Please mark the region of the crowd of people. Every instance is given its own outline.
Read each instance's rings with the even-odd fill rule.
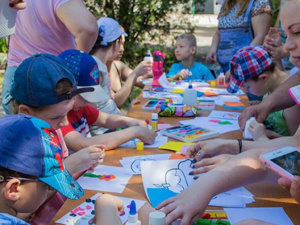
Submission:
[[[147,144],[152,144],[155,140],[157,133],[149,129],[145,121],[131,118],[121,113],[120,109],[129,97],[134,86],[142,87],[141,78],[151,77],[152,61],[142,61],[133,70],[121,61],[127,33],[115,18],[101,17],[97,20],[88,10],[81,0],[50,0],[46,1],[32,0],[5,0],[11,9],[19,10],[16,19],[15,32],[9,36],[8,60],[2,87],[2,105],[7,115],[0,119],[0,217],[0,224],[48,224],[67,199],[79,199],[83,194],[83,190],[76,180],[83,172],[102,163],[105,156],[105,150],[112,150],[135,137]],[[275,27],[270,27],[273,10],[271,0],[224,0],[218,17],[219,23],[207,56],[207,63],[218,63],[229,80],[228,91],[233,93],[242,88],[247,92],[250,101],[257,99],[243,111],[239,118],[240,128],[244,131],[246,121],[254,115],[256,119],[250,123],[249,130],[253,137],[254,141],[219,139],[200,141],[188,149],[186,157],[195,159],[194,169],[190,174],[197,177],[196,181],[180,194],[159,204],[156,209],[161,210],[166,214],[166,224],[170,224],[177,219],[181,219],[181,225],[190,224],[202,215],[213,196],[230,189],[261,181],[277,182],[287,190],[296,201],[300,203],[300,177],[296,176],[291,180],[285,178],[266,168],[259,160],[259,155],[272,149],[287,146],[300,147],[299,107],[289,93],[289,88],[300,85],[299,59],[300,55],[300,39],[298,35],[300,28],[300,0],[290,0],[282,1],[282,7]],[[206,65],[196,61],[197,41],[193,33],[184,33],[176,38],[174,53],[178,62],[174,62],[166,76],[171,80],[211,80],[215,79]],[[97,198],[95,206],[96,215],[92,222],[99,224],[121,224],[119,215],[123,210],[123,202],[113,195],[105,194]],[[250,219],[239,224],[264,224],[265,222]],[[295,68],[290,72],[292,63]]]

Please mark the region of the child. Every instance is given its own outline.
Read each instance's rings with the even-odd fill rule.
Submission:
[[[111,88],[111,83],[116,84],[116,79],[120,80],[122,78],[109,77],[108,72],[106,64],[112,61],[116,58],[119,53],[120,49],[123,48],[122,41],[128,35],[124,32],[123,32],[118,22],[112,18],[106,17],[102,17],[96,22],[98,23],[99,33],[98,37],[90,53],[94,57],[103,76],[104,81],[101,85],[109,92],[111,93],[113,99],[112,101],[116,104],[108,103],[103,103],[98,104],[96,108],[101,111],[113,114],[120,114],[120,111],[117,109],[122,107],[129,96],[138,78],[143,75],[151,72],[152,66],[151,62],[141,62],[125,81],[123,86],[116,92],[114,93]]]
[[[77,151],[84,147],[97,144],[105,145],[107,150],[113,149],[126,142],[134,138],[138,138],[145,143],[149,144],[153,143],[157,134],[153,131],[149,130],[145,121],[140,120],[118,115],[114,115],[103,112],[100,112],[89,104],[101,101],[102,96],[94,92],[78,94],[75,98],[75,102],[73,108],[68,114],[68,118],[69,124],[62,128],[64,138],[69,149]],[[88,61],[86,58],[92,57],[88,54],[77,50],[68,50],[58,55],[66,61],[68,65],[77,65],[77,71],[74,76],[77,80],[77,85],[82,88],[93,87],[99,85],[99,80],[96,73],[86,73],[83,68],[90,67],[87,63]],[[103,134],[91,137],[89,126],[105,127],[111,130],[116,130],[119,128],[127,128],[122,130]]]
[[[197,45],[195,36],[191,33],[185,33],[177,37],[175,47],[175,55],[178,61],[182,62],[172,64],[169,72],[166,76],[174,80],[184,79],[185,80],[213,80],[215,79],[208,68],[204,65],[198,62],[195,62],[195,57],[197,49]]]
[[[272,61],[271,57],[264,46],[248,46],[241,49],[235,54],[230,63],[231,80],[228,86],[228,92],[235,92],[242,86],[244,87],[245,91],[258,96],[263,96],[264,99],[283,83],[289,76],[288,74],[278,69]],[[288,136],[293,135],[296,131],[300,122],[300,118],[299,114],[300,106],[297,105],[280,111],[274,112],[269,114],[265,122],[265,125],[268,130],[266,134],[269,138],[274,138],[282,136]],[[256,132],[252,132],[255,140],[262,137],[260,133]]]
[[[83,190],[73,177],[69,173],[64,164],[64,160],[60,156],[61,148],[54,131],[48,123],[37,118],[22,114],[19,114],[0,118],[0,136],[1,140],[0,147],[0,153],[1,157],[0,164],[0,224],[11,224],[30,225],[17,217],[19,213],[33,213],[42,205],[48,196],[52,187],[66,197],[72,199],[79,199],[83,194]],[[122,202],[118,199],[109,195],[104,195],[97,198],[95,206],[96,210],[96,224],[103,224],[102,221],[106,221],[106,224],[121,224],[119,219],[118,210],[122,210]],[[110,210],[109,217],[102,214]]]
[[[66,166],[72,174],[81,173],[88,169],[97,165],[103,161],[104,153],[103,146],[88,146],[76,153],[69,156],[60,128],[67,125],[67,112],[73,107],[74,99],[70,99],[74,96],[85,91],[92,91],[87,88],[74,90],[75,79],[71,73],[67,70],[67,66],[63,60],[55,56],[47,54],[37,54],[23,61],[16,70],[16,77],[11,90],[11,94],[13,98],[14,113],[22,113],[40,118],[46,121],[56,131],[62,150],[62,157],[66,159]],[[62,196],[55,194],[50,200],[49,205],[47,204],[35,216],[34,221],[37,224],[48,224],[56,213],[65,200]],[[47,213],[44,215],[40,214]]]

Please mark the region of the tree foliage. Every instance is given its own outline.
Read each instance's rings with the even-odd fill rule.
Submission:
[[[188,22],[183,20],[180,15],[186,13],[192,13],[193,8],[201,6],[207,1],[205,0],[193,0],[195,1],[187,0],[85,0],[85,2],[90,11],[96,16],[105,16],[112,17],[120,23],[128,34],[125,45],[124,59],[130,64],[134,59],[138,57],[140,61],[145,54],[147,49],[156,50],[158,49],[163,50],[164,43],[163,36],[170,33],[170,28],[174,29],[177,28],[168,21],[168,14],[173,12],[178,13],[178,19],[183,25],[183,23],[187,25],[192,32],[193,28],[188,26]],[[147,36],[148,40],[155,40],[162,45],[157,46],[141,45]]]

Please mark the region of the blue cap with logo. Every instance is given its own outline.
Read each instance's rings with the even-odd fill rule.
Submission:
[[[22,114],[12,115],[0,118],[0,156],[1,154],[0,166],[11,170],[36,177],[41,181],[47,184],[68,198],[73,199],[79,199],[83,194],[83,190],[81,187],[68,171],[65,166],[64,161],[61,156],[61,152],[62,150],[56,132],[52,129],[48,123],[37,118]]]
[[[104,100],[109,98],[108,94],[100,84],[100,74],[97,63],[93,57],[87,53],[75,49],[71,49],[63,52],[58,56],[65,61],[68,66],[69,70],[71,71],[74,76],[77,83],[78,89],[85,88],[93,88],[94,90],[93,92],[85,93],[80,94],[83,98],[89,102],[94,103],[100,102]]]
[[[56,56],[49,54],[41,54],[39,53],[25,59],[18,67],[15,73],[15,78],[12,86],[10,95],[21,103],[26,104],[30,106],[34,106],[38,107],[56,104],[64,100],[70,99],[74,96],[80,93],[93,91],[93,89],[78,89],[60,96],[56,96],[56,86],[60,80],[67,79],[74,85],[74,89],[76,89],[76,83],[74,77],[63,60]]]

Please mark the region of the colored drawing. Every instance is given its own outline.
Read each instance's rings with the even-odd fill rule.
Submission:
[[[91,173],[87,173],[83,174],[83,177],[98,178],[100,180],[104,180],[109,181],[117,178],[115,177],[117,176],[111,175],[104,175],[106,174],[102,175],[99,175]]]
[[[75,208],[58,220],[56,222],[61,224],[76,225],[83,225],[90,224],[87,222],[95,216],[95,210],[94,212],[96,199],[102,194],[98,193],[85,201],[85,202]],[[145,201],[138,200],[129,198],[119,197],[124,203],[125,206],[124,211],[120,216],[120,218],[123,225],[126,221],[128,217],[130,206],[130,201],[134,200],[136,204],[137,210],[142,207],[145,202]]]
[[[213,111],[212,111],[208,117],[210,118],[219,119],[234,120],[238,120],[238,118],[240,114],[241,113],[235,112],[223,111],[219,111],[215,110]]]
[[[207,122],[217,123],[215,124],[224,125],[233,125],[233,123],[229,121],[225,121],[227,120],[223,121],[214,119],[210,120]]]
[[[166,136],[170,137],[186,142],[194,142],[198,141],[215,137],[219,135],[219,133],[202,127],[200,127],[193,125],[179,125],[181,126],[177,126],[166,129],[161,131],[162,134]]]

